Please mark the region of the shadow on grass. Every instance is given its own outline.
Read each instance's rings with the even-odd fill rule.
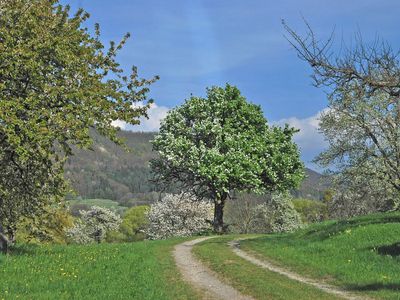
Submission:
[[[27,256],[34,255],[37,251],[37,245],[32,245],[32,244],[30,245],[16,245],[11,247],[9,253],[9,255],[14,256]]]
[[[308,239],[323,240],[349,229],[356,228],[362,226],[378,224],[396,223],[400,223],[400,214],[387,213],[389,214],[382,214],[376,215],[376,214],[364,216],[356,218],[349,220],[345,220],[335,221],[330,224],[324,224],[320,227],[310,229],[303,233],[304,236],[307,236]]]
[[[346,289],[354,291],[376,291],[385,290],[400,291],[400,284],[392,283],[386,283],[388,284],[382,283],[370,283],[372,284],[358,285],[351,285],[346,287]]]
[[[283,242],[288,245],[295,244],[293,245],[298,245],[300,241],[307,243],[317,241],[322,241],[328,239],[345,231],[364,226],[370,225],[394,223],[400,223],[400,215],[399,211],[394,213],[384,213],[367,215],[354,218],[349,220],[327,221],[320,224],[316,223],[302,230],[296,231],[292,233],[283,233],[275,235],[274,234],[264,237],[259,238],[258,240],[264,240],[280,242]],[[382,249],[382,251],[389,250],[396,251],[393,246],[392,249]]]
[[[377,253],[381,255],[399,256],[400,254],[400,243],[398,242],[391,245],[386,245],[376,248]]]

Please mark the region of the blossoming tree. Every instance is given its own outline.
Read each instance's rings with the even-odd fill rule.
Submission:
[[[264,192],[269,191],[282,191],[295,187],[303,177],[303,167],[296,144],[292,142],[292,137],[296,130],[287,126],[283,128],[268,125],[260,107],[247,102],[235,86],[226,85],[226,88],[214,87],[207,89],[207,98],[191,97],[183,105],[171,110],[161,125],[159,133],[153,141],[153,149],[158,152],[159,157],[151,162],[154,178],[160,185],[173,184],[182,190],[191,192],[199,198],[205,198],[212,199],[214,203],[214,216],[213,220],[214,230],[220,233],[226,230],[223,221],[223,211],[225,203],[233,190],[242,191]]]

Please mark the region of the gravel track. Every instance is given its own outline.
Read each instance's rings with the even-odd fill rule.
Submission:
[[[205,237],[178,244],[174,250],[174,257],[177,265],[185,280],[201,291],[204,299],[245,300],[254,299],[242,294],[231,286],[223,282],[217,277],[215,273],[202,264],[199,260],[195,258],[191,252],[194,245],[214,237]]]

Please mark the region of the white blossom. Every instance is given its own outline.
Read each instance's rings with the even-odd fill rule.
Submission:
[[[107,231],[116,230],[118,229],[122,221],[119,215],[112,211],[108,209],[96,206],[92,206],[90,210],[86,211],[80,211],[81,219],[79,223],[69,230],[68,230],[67,234],[75,243],[84,244],[95,242],[99,243],[104,240],[106,235]]]
[[[236,233],[268,233],[293,231],[302,227],[302,223],[300,215],[295,209],[292,202],[292,198],[286,194],[272,194],[270,198],[266,198],[263,203],[256,204],[254,201],[243,199],[236,201],[235,205],[230,212],[230,218],[232,222],[231,230]]]
[[[197,200],[194,196],[189,196],[186,194],[175,195],[171,194],[167,194],[162,200],[151,205],[148,215],[149,223],[146,233],[149,239],[164,239],[175,236],[183,237],[184,236],[190,236],[211,229],[210,221],[213,216],[213,205],[209,202]]]

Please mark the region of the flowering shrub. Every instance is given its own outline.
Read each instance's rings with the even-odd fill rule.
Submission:
[[[255,195],[248,194],[246,195],[240,195],[239,198],[234,201],[234,204],[228,212],[228,216],[231,223],[230,230],[235,233],[267,233],[292,231],[301,227],[302,223],[300,215],[295,209],[292,202],[292,198],[288,195],[284,194],[273,194],[270,196],[255,197]]]
[[[256,217],[255,220],[254,232],[286,232],[295,230],[301,228],[302,226],[301,216],[295,209],[290,196],[283,194],[273,194],[270,200],[262,204],[257,205],[254,209]]]
[[[67,234],[75,243],[84,244],[95,242],[101,243],[105,239],[107,231],[116,230],[118,229],[122,221],[120,217],[114,212],[108,209],[96,206],[92,206],[90,210],[86,211],[80,211],[81,219],[79,223],[69,230],[68,230]]]
[[[385,212],[399,209],[400,203],[400,194],[389,182],[382,179],[380,174],[378,168],[370,164],[363,164],[363,169],[359,168],[349,168],[345,171],[334,175],[332,187],[334,191],[331,201],[328,202],[328,208],[330,217],[335,218],[346,218],[378,212]],[[362,174],[361,171],[368,171],[368,175]]]
[[[213,205],[208,202],[199,200],[194,197],[183,194],[177,195],[167,194],[162,200],[151,205],[148,215],[149,224],[146,232],[148,239],[164,239],[175,236],[190,236],[206,230],[211,229],[211,222],[213,215]]]

